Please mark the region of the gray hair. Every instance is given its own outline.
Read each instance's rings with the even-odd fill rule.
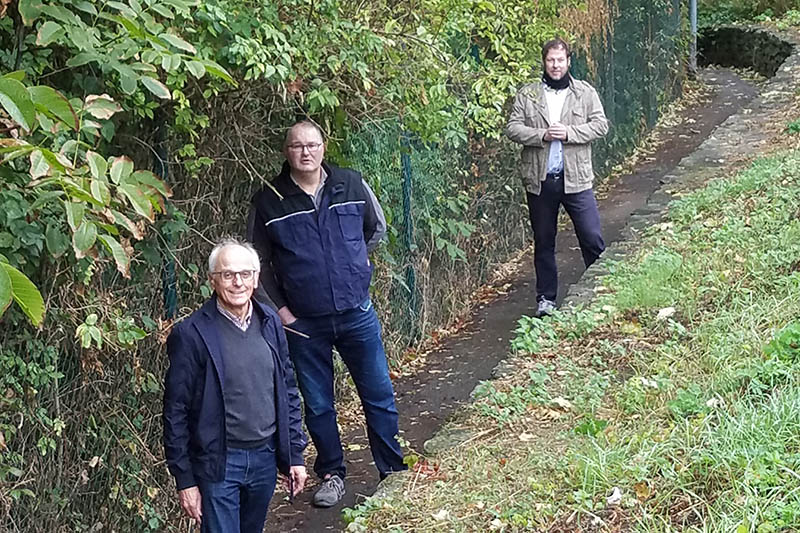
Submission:
[[[303,128],[307,128],[312,129],[317,131],[324,144],[325,140],[325,135],[321,127],[315,122],[309,119],[305,119],[299,121],[295,123],[286,130],[286,134],[284,140],[284,147],[286,147],[288,143],[289,137],[295,129]]]
[[[231,246],[237,246],[243,248],[248,251],[252,258],[254,271],[260,272],[260,261],[259,256],[252,244],[244,240],[234,237],[225,237],[217,242],[208,257],[208,272],[210,273],[215,271],[215,269],[219,255],[224,248]]]

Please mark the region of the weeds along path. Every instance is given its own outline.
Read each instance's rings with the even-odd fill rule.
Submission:
[[[395,381],[401,432],[412,448],[419,450],[458,406],[469,399],[470,393],[478,382],[489,378],[494,367],[507,356],[512,333],[520,316],[531,312],[535,305],[534,282],[531,253],[524,257],[525,266],[512,278],[509,293],[476,311],[469,326],[459,334],[447,340],[434,352],[428,355],[426,365],[415,375]],[[710,69],[700,72],[700,78],[710,90],[707,96],[696,100],[673,114],[657,128],[655,149],[632,164],[629,171],[608,181],[598,193],[606,241],[610,244],[619,239],[631,214],[645,205],[651,194],[659,188],[662,178],[673,170],[682,158],[692,153],[720,123],[740,109],[757,94],[757,86],[728,70]],[[310,501],[315,487],[309,487],[292,505],[287,502],[283,493],[277,491],[267,522],[267,532],[310,532],[339,531],[345,528],[340,509],[352,506],[375,492],[378,482],[377,472],[372,464],[365,428],[359,427],[344,432],[342,436],[348,470],[347,493],[339,506],[324,510],[312,508]],[[559,295],[566,296],[568,287],[579,279],[584,270],[576,239],[570,226],[561,229],[557,252],[560,277]]]

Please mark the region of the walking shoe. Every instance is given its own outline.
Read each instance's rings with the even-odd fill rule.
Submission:
[[[334,506],[338,502],[339,502],[345,493],[345,485],[343,480],[337,475],[329,475],[323,482],[321,486],[314,495],[313,502],[315,506],[326,508]]]
[[[551,315],[556,308],[556,303],[550,300],[544,298],[539,300],[537,310],[535,317],[540,318]]]

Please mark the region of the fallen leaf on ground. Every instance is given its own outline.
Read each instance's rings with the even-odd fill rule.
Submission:
[[[646,481],[639,482],[634,485],[634,490],[636,495],[640,502],[644,502],[651,497],[652,493],[651,489]]]
[[[438,512],[431,515],[435,520],[439,521],[443,521],[448,519],[449,517],[449,511],[446,509],[442,509]]]
[[[675,308],[673,307],[665,307],[667,308],[663,308],[658,312],[657,316],[657,320],[664,320],[674,315],[675,313]]]
[[[505,524],[504,524],[502,520],[495,518],[490,524],[490,529],[493,530],[497,530],[503,528]]]
[[[552,403],[563,409],[568,410],[572,408],[572,405],[570,401],[562,397],[558,397],[554,399],[553,398]]]
[[[619,505],[622,499],[622,492],[619,487],[614,487],[611,495],[607,499],[607,506],[611,507]]]

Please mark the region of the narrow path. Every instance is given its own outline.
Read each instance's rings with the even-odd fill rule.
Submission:
[[[428,356],[428,363],[418,374],[395,382],[401,430],[413,448],[419,450],[459,405],[467,401],[470,393],[478,381],[488,379],[497,363],[507,356],[512,333],[520,316],[531,313],[535,303],[532,257],[526,257],[525,265],[512,281],[512,287],[506,295],[477,310],[469,327],[462,333],[444,342],[438,350]],[[728,70],[703,70],[700,77],[715,90],[710,101],[694,109],[683,110],[681,123],[664,133],[666,141],[651,159],[642,163],[631,173],[615,181],[599,202],[606,243],[617,241],[631,213],[645,205],[648,198],[660,185],[660,179],[675,168],[681,159],[694,151],[720,123],[740,109],[757,94],[757,87]],[[312,491],[307,491],[291,506],[277,494],[268,518],[266,532],[310,532],[341,531],[344,527],[340,509],[352,506],[375,491],[379,477],[371,462],[365,429],[360,428],[343,436],[348,471],[347,494],[339,506],[324,511],[310,506]],[[566,295],[568,287],[579,279],[584,269],[574,232],[569,228],[560,232],[557,254],[560,275],[559,286],[560,299]]]

